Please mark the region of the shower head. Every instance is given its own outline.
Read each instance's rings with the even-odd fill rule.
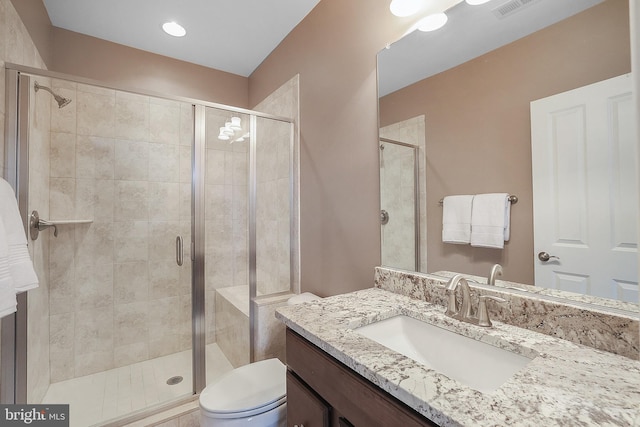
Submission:
[[[66,98],[65,98],[55,93],[49,88],[45,86],[40,85],[37,81],[35,81],[34,86],[34,88],[36,92],[40,89],[42,89],[52,94],[60,109],[67,105],[73,100]]]

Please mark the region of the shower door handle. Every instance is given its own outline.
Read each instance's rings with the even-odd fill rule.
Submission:
[[[176,262],[178,266],[182,266],[183,264],[183,239],[181,236],[177,236],[176,239]]]

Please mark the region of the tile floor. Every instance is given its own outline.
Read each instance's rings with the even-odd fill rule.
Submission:
[[[111,370],[51,384],[42,403],[61,403],[70,405],[70,427],[85,427],[99,424],[176,399],[190,395],[192,390],[191,351],[189,350]],[[207,383],[234,368],[216,344],[209,344],[206,351]],[[182,382],[176,385],[167,385],[166,380],[177,375],[184,377]]]

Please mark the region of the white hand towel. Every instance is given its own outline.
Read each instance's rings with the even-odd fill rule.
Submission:
[[[36,288],[38,285],[38,279],[28,252],[27,243],[21,218],[13,190],[9,184],[4,180],[0,178],[0,219],[3,223],[5,231],[9,254],[9,268],[16,292],[21,292]]]
[[[442,239],[444,243],[462,244],[466,244],[470,243],[471,231],[471,216],[473,195],[457,195],[444,197],[443,202],[443,222]]]
[[[12,313],[16,311],[17,302],[15,289],[9,268],[9,253],[5,230],[2,221],[0,221],[0,318]]]
[[[510,228],[510,209],[509,194],[505,193],[492,193],[488,194],[481,194],[474,197],[472,210],[471,227],[471,246],[478,247],[498,248],[501,249],[504,247],[504,242],[509,240]]]

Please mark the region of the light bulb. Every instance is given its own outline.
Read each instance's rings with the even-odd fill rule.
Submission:
[[[162,25],[163,30],[168,34],[175,37],[183,37],[186,33],[186,32],[185,28],[175,22],[167,22]]]
[[[470,5],[480,5],[486,3],[491,0],[466,0],[466,3]]]
[[[223,140],[229,140],[230,136],[225,132],[226,128],[224,127],[220,127],[220,131],[219,134],[218,139]]]
[[[234,131],[231,127],[231,122],[225,122],[225,126],[221,128],[221,133],[223,133],[230,136],[233,136],[234,132]]]
[[[231,120],[230,128],[234,130],[234,131],[238,131],[242,130],[241,123],[241,118],[239,117],[232,117]]]
[[[415,14],[421,8],[422,4],[422,0],[393,0],[390,5],[390,10],[395,16],[402,17],[406,17]]]
[[[419,30],[425,32],[434,31],[441,28],[445,25],[448,20],[447,14],[443,13],[434,13],[436,14],[429,15],[422,19],[418,22],[417,26]]]

